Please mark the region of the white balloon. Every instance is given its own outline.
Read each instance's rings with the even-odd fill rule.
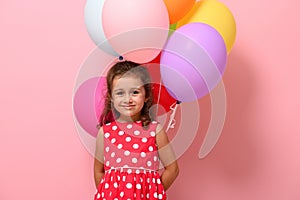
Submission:
[[[102,11],[105,0],[87,0],[84,11],[84,18],[87,31],[90,37],[95,44],[101,49],[110,54],[114,56],[118,56],[118,55],[108,42],[103,30],[102,25]]]

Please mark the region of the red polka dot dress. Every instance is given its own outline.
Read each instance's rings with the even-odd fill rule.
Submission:
[[[159,160],[155,137],[156,133],[157,122],[153,121],[145,130],[140,121],[129,123],[121,123],[115,121],[103,126],[104,140],[104,165],[105,173],[98,186],[95,196],[95,200],[166,200],[166,195],[158,171],[160,162]]]

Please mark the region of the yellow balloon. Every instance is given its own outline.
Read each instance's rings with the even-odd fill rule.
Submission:
[[[189,23],[198,22],[204,23],[209,25],[216,29],[220,34],[224,40],[228,55],[231,50],[233,46],[235,40],[236,34],[236,25],[235,20],[231,12],[224,4],[219,1],[215,0],[202,0],[195,3],[193,7],[188,14],[177,23],[177,28]]]

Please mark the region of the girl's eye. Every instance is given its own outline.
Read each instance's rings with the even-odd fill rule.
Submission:
[[[118,96],[122,96],[123,94],[123,92],[119,91],[120,92],[116,92],[115,95]]]
[[[139,94],[139,92],[140,91],[137,90],[133,91],[133,94]]]

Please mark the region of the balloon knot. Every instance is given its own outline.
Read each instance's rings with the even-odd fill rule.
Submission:
[[[122,61],[123,60],[123,56],[119,56],[119,60]]]

